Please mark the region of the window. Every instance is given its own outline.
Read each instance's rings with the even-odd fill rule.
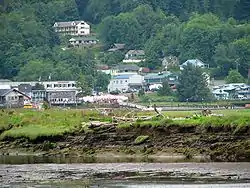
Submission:
[[[126,84],[128,81],[129,80],[125,80]]]
[[[121,80],[120,83],[121,84],[124,82]]]
[[[68,87],[71,87],[71,84],[68,84]]]
[[[116,84],[120,83],[118,82],[120,81],[116,81]]]
[[[72,84],[72,87],[75,87],[75,84]]]
[[[52,88],[52,84],[47,84],[47,88]]]
[[[63,87],[67,87],[67,84],[63,84]]]

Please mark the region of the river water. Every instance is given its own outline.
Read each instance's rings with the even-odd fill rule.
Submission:
[[[83,187],[98,188],[102,187],[121,188],[201,188],[236,188],[241,187],[246,188],[250,188],[250,163],[211,163],[178,161],[180,162],[165,161],[160,163],[146,162],[113,160],[113,162],[100,161],[89,158],[85,159],[73,159],[69,158],[63,160],[59,157],[50,158],[44,157],[18,156],[0,156],[0,187],[13,188],[17,187],[24,188],[28,187],[39,188],[64,188]]]

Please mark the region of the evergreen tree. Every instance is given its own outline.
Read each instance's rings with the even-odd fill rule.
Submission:
[[[180,101],[192,101],[196,102],[201,101],[207,101],[211,99],[211,93],[208,87],[207,79],[202,69],[196,66],[192,66],[191,64],[187,64],[189,65],[185,66],[181,73],[179,77],[179,83],[177,87],[177,91],[179,96]]]
[[[84,75],[81,73],[79,76],[79,78],[76,84],[77,86],[77,87],[81,88],[81,95],[84,96],[91,95],[92,93],[92,86],[93,86],[91,82],[90,83],[88,77]]]
[[[161,86],[157,93],[159,96],[168,96],[172,95],[172,89],[171,89],[167,80],[168,79],[164,79],[163,83],[162,84],[162,88]]]

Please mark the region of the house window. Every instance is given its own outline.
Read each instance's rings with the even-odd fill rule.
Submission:
[[[121,80],[120,83],[121,84],[124,82]]]
[[[116,84],[120,83],[118,82],[120,81],[116,81]]]
[[[47,88],[51,88],[53,86],[51,84],[47,84]]]
[[[71,87],[71,84],[68,84],[68,87]]]
[[[113,81],[114,84],[116,81]]]
[[[77,85],[73,84],[72,83],[72,87],[75,87]]]
[[[125,80],[126,83],[129,81]]]

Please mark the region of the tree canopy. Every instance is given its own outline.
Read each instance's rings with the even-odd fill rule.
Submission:
[[[245,83],[245,80],[243,76],[236,70],[230,70],[228,75],[225,79],[225,80],[227,84],[234,83]]]
[[[213,68],[212,76],[226,76],[230,69],[238,68],[240,73],[245,77],[250,66],[250,26],[249,22],[250,14],[250,0],[229,0],[225,1],[219,0],[134,0],[62,0],[58,1],[50,0],[2,0],[0,4],[0,78],[17,79],[23,80],[45,78],[52,73],[52,79],[79,79],[80,72],[94,76],[96,60],[95,50],[68,50],[64,51],[60,48],[65,44],[62,38],[55,33],[52,26],[57,21],[85,20],[90,24],[106,48],[115,43],[125,43],[127,49],[143,49],[146,54],[146,60],[142,65],[154,69],[161,68],[161,58],[172,55],[178,57],[181,63],[189,59],[198,58]],[[105,55],[101,62],[111,65],[118,63],[124,54],[117,53],[113,55]],[[40,71],[30,71],[33,67]]]
[[[202,69],[196,66],[192,66],[191,64],[186,65],[188,66],[184,66],[184,70],[182,70],[180,75],[179,78],[179,84],[177,88],[177,90],[179,97],[180,101],[195,101],[193,102],[206,101],[211,100],[211,93],[209,87],[208,89],[208,84],[207,80],[206,75]]]

